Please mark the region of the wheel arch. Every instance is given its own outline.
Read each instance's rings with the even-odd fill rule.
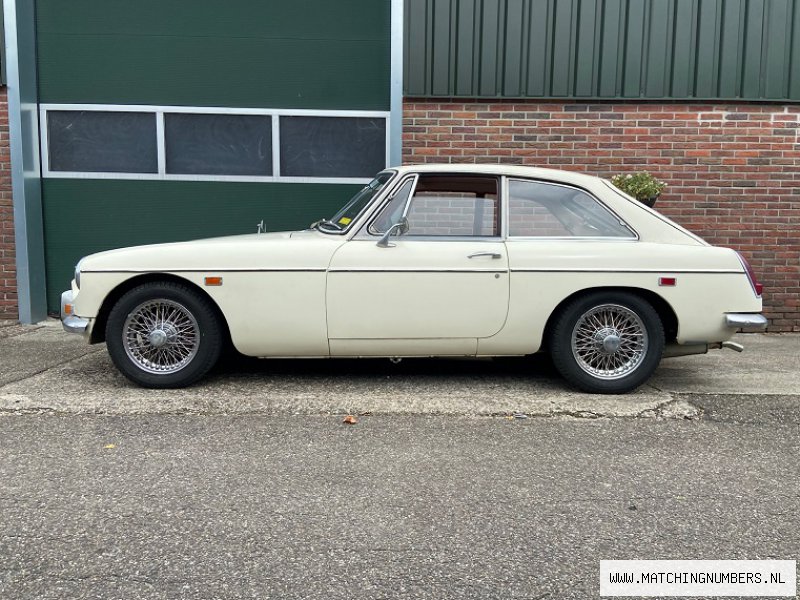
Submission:
[[[119,284],[108,293],[102,303],[92,328],[90,343],[101,343],[105,341],[105,333],[108,317],[113,307],[125,293],[145,283],[160,282],[167,282],[178,283],[192,289],[206,299],[215,312],[223,328],[223,332],[227,342],[230,343],[230,329],[226,317],[215,300],[204,289],[188,279],[170,273],[147,273],[132,277]]]
[[[662,296],[651,290],[636,287],[614,286],[598,286],[600,287],[585,288],[577,291],[562,300],[551,313],[545,325],[542,342],[542,348],[546,350],[550,340],[552,329],[559,315],[569,303],[580,297],[599,292],[623,292],[635,295],[648,302],[654,309],[661,320],[664,329],[665,339],[667,343],[675,341],[677,336],[679,321],[673,308]]]

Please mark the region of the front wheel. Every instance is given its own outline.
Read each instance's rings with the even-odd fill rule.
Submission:
[[[627,292],[597,292],[576,299],[563,308],[556,317],[550,336],[550,351],[556,368],[571,385],[585,392],[613,394],[626,393],[637,388],[648,380],[660,362],[665,343],[663,325],[657,313],[650,304],[638,296]]]
[[[106,339],[109,353],[115,365],[128,378],[141,386],[153,388],[175,388],[187,386],[204,376],[218,360],[222,345],[222,336],[219,320],[209,301],[196,291],[180,283],[166,282],[154,282],[141,285],[125,293],[111,310],[106,327]]]

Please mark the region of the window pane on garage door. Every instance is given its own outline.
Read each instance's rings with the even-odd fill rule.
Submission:
[[[369,177],[386,167],[386,119],[366,117],[323,117],[289,116],[280,118],[280,152],[281,176],[290,177]]]
[[[146,173],[158,173],[156,126],[155,113],[84,111],[48,111],[48,126],[49,171],[71,172]]]
[[[182,174],[243,175],[272,176],[272,117],[263,115],[199,114],[176,114],[165,114],[166,173]]]

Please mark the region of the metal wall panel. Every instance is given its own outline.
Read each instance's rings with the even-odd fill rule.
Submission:
[[[0,4],[0,85],[7,85],[6,74],[6,58],[5,35],[4,10],[1,1]]]
[[[221,3],[214,0],[139,0],[130,2],[99,0],[35,0],[39,93],[41,102],[60,103],[143,104],[234,107],[388,110],[390,106],[390,0],[307,0],[288,2],[281,0]]]
[[[800,101],[800,0],[405,0],[405,94],[411,96],[452,97],[499,97],[699,99]]]
[[[394,110],[398,143],[402,116],[400,93],[392,97],[394,74],[393,53],[401,36],[391,37],[396,3],[390,0],[268,0],[222,3],[215,0],[74,0],[15,0],[30,14],[25,23],[37,34],[22,57],[31,62],[28,72],[33,80],[32,122],[38,127],[37,103],[65,104],[150,105],[165,107],[211,107],[380,111]],[[270,231],[299,228],[338,209],[361,186],[337,183],[311,183],[86,179],[38,178],[40,159],[37,145],[33,167],[26,169],[43,189],[36,213],[45,222],[38,240],[41,257],[41,313],[59,309],[59,290],[67,289],[75,261],[88,253],[124,246],[255,231],[256,223],[264,219]],[[67,213],[83,215],[78,226],[64,227]],[[433,38],[433,31],[422,31],[419,41]],[[183,167],[181,175],[204,177]],[[44,303],[44,273],[47,277],[47,307]],[[449,69],[446,50],[440,68]],[[400,151],[390,159],[399,164]],[[384,156],[385,142],[378,157]]]
[[[322,216],[334,214],[362,185],[299,184],[191,181],[137,181],[80,179],[44,179],[42,183],[45,198],[53,200],[44,203],[43,212],[47,245],[45,269],[47,281],[47,309],[58,312],[60,292],[69,288],[74,266],[83,255],[108,249],[144,244],[180,241],[244,233],[255,233],[258,221],[264,220],[269,231],[301,229]]]

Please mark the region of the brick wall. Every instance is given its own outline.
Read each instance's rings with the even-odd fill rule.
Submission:
[[[18,319],[15,253],[15,245],[11,180],[8,117],[7,93],[5,86],[0,86],[0,319]]]
[[[765,287],[764,304],[771,331],[800,331],[800,106],[752,104],[612,103],[481,101],[407,99],[404,108],[404,163],[446,162],[522,164],[581,171],[605,177],[621,172],[648,170],[669,184],[655,208],[712,243],[736,248],[747,257]]]

